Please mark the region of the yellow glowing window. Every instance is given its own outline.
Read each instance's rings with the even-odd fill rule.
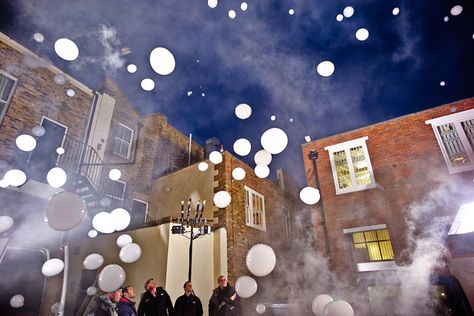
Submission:
[[[388,231],[387,229],[382,229],[380,230],[374,230],[362,232],[353,233],[352,236],[354,247],[358,255],[358,259],[361,261],[367,260],[370,261],[377,261],[392,260],[394,259],[394,255]]]

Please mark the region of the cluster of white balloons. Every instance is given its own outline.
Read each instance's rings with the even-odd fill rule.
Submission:
[[[118,208],[109,213],[107,212],[102,212],[98,213],[93,217],[92,224],[94,229],[99,232],[107,234],[112,233],[115,231],[120,231],[126,229],[130,223],[131,218],[130,213],[126,210],[122,208]]]
[[[313,300],[312,305],[312,311],[315,316],[353,316],[354,314],[352,307],[349,303],[343,300],[335,300],[330,296],[326,294],[320,294]]]

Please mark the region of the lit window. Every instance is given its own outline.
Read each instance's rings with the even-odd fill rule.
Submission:
[[[474,170],[474,109],[465,111],[429,120],[424,123],[431,124],[435,135],[447,165],[450,173],[455,173]]]
[[[4,71],[0,70],[0,124],[2,123],[5,116],[15,88],[17,82],[16,78],[13,77]]]
[[[130,157],[131,146],[133,135],[133,130],[126,126],[120,123],[119,122],[119,126],[118,126],[114,144],[113,153],[114,153],[123,157],[128,158]]]
[[[265,231],[266,230],[265,217],[265,211],[264,196],[257,192],[246,186],[245,187],[246,219],[246,225],[255,228]]]
[[[352,239],[355,251],[356,261],[361,262],[394,260],[394,255],[388,231],[387,229],[381,229],[379,230],[373,230],[361,232],[356,232],[352,234]]]
[[[335,183],[336,194],[341,194],[368,189],[376,187],[376,185],[370,160],[366,144],[367,137],[361,138],[334,145],[325,147],[325,150],[328,150]]]

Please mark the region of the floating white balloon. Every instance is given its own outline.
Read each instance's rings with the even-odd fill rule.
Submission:
[[[223,158],[221,153],[217,151],[212,151],[209,156],[209,160],[214,164],[218,164],[222,162]]]
[[[204,170],[205,172],[208,168],[208,164],[205,162],[200,162],[198,165],[198,169],[203,172]]]
[[[36,42],[40,43],[44,42],[45,37],[44,36],[42,33],[34,33],[33,38]]]
[[[440,86],[445,86],[446,85],[445,81],[441,81],[440,84]]]
[[[317,73],[322,76],[324,77],[328,77],[332,75],[334,73],[335,69],[335,68],[334,64],[330,61],[322,61],[324,62],[319,63],[317,67]]]
[[[62,260],[55,258],[46,261],[43,265],[41,270],[43,275],[47,277],[51,277],[56,275],[62,272],[64,268],[64,263]]]
[[[447,16],[446,16],[443,18],[444,22],[448,22],[449,21],[449,17]]]
[[[40,126],[36,126],[32,128],[32,134],[35,136],[41,137],[42,136],[45,134],[45,130],[44,127]]]
[[[187,96],[191,96],[192,95],[192,91],[187,91]]]
[[[246,2],[242,2],[240,8],[241,6],[241,10],[243,11],[246,11],[248,7],[248,4]]]
[[[214,194],[213,200],[214,204],[219,208],[224,208],[228,206],[231,202],[231,195],[226,191],[220,191]]]
[[[238,295],[243,298],[248,298],[252,296],[256,293],[258,286],[257,287],[257,282],[252,277],[246,276],[240,276],[236,281],[235,285],[235,289]]]
[[[347,18],[349,18],[353,16],[354,12],[354,8],[350,6],[346,6],[348,7],[345,7],[343,11],[343,15]]]
[[[88,237],[93,238],[97,237],[98,233],[96,230],[90,230],[88,233]]]
[[[0,233],[2,233],[8,230],[13,226],[14,222],[13,218],[12,218],[9,216],[0,216]]]
[[[399,14],[400,10],[398,7],[396,7],[392,10],[392,14],[395,16]]]
[[[102,212],[98,213],[93,217],[92,224],[95,230],[102,233],[111,233],[115,231],[115,225],[113,217],[110,213],[106,212]]]
[[[266,306],[264,304],[260,303],[258,305],[257,303],[256,310],[258,314],[261,314],[265,313],[266,309]]]
[[[77,46],[72,40],[65,38],[61,38],[56,41],[54,45],[54,49],[57,55],[61,58],[67,61],[72,61],[76,59],[79,55],[79,50]]]
[[[332,297],[326,294],[321,294],[317,296],[316,296],[312,303],[312,311],[315,316],[323,316],[323,311],[325,306],[333,301]]]
[[[89,286],[86,291],[86,292],[88,296],[92,296],[96,294],[97,292],[97,288],[93,286]]]
[[[12,169],[8,171],[4,174],[4,179],[9,185],[13,186],[17,186],[17,187],[22,185],[26,182],[27,178],[26,174],[21,170],[17,169]]]
[[[89,255],[83,260],[83,265],[85,269],[90,270],[95,270],[101,267],[104,262],[104,259],[102,255],[95,253],[93,253]]]
[[[51,312],[56,315],[61,314],[63,313],[64,309],[64,304],[61,303],[61,302],[57,302],[53,304],[51,308]]]
[[[288,138],[285,132],[278,128],[270,128],[263,133],[261,137],[261,143],[263,148],[268,152],[272,154],[278,154],[282,152],[287,146],[288,142]]]
[[[276,264],[276,256],[272,248],[265,244],[257,244],[252,247],[248,252],[246,258],[246,265],[250,272],[256,276],[261,277],[268,275],[272,272]]]
[[[334,301],[329,303],[324,307],[323,314],[325,316],[353,316],[354,314],[353,310],[350,304],[343,300],[336,300]]]
[[[75,90],[71,89],[68,89],[66,92],[67,96],[72,97],[74,97],[76,93],[75,94]]]
[[[6,188],[10,185],[9,184],[4,178],[2,179],[0,179],[0,188]]]
[[[137,70],[137,66],[134,64],[129,64],[127,67],[127,71],[130,73],[135,73]]]
[[[239,181],[244,179],[246,175],[246,173],[244,169],[239,167],[235,167],[232,172],[232,176],[235,180],[239,180]]]
[[[119,180],[121,176],[121,171],[118,169],[114,168],[109,171],[109,178],[114,181]]]
[[[153,70],[157,73],[161,75],[169,75],[174,71],[175,67],[175,59],[172,53],[167,49],[163,47],[154,48],[150,54],[150,64]]]
[[[12,296],[10,300],[10,305],[14,308],[19,308],[23,306],[24,304],[24,296],[20,294],[15,294],[17,295]]]
[[[236,12],[233,10],[229,10],[228,13],[228,15],[230,19],[234,19],[236,16]]]
[[[336,16],[336,20],[339,22],[341,22],[344,18],[345,17],[341,14],[339,14]]]
[[[453,7],[452,7],[450,11],[451,15],[456,16],[460,15],[462,13],[463,9],[461,5],[457,5]]]
[[[271,115],[270,119],[272,120],[270,121],[275,121],[276,120],[276,116],[275,115]]]
[[[234,142],[233,147],[235,153],[241,156],[245,156],[249,154],[251,150],[251,142],[244,138],[240,138]]]
[[[36,142],[35,138],[31,136],[26,134],[22,134],[17,137],[15,141],[17,147],[21,150],[27,152],[34,150],[34,149],[36,146]]]
[[[140,258],[141,254],[142,253],[141,248],[138,244],[134,243],[130,243],[122,247],[119,253],[119,257],[123,263],[132,263],[136,261]]]
[[[358,29],[355,35],[358,40],[360,41],[364,41],[368,39],[369,35],[369,34],[368,30],[364,28],[359,28],[361,29]]]
[[[105,292],[109,292],[114,291],[124,284],[126,274],[124,270],[121,266],[115,264],[111,264],[104,267],[100,273],[98,279],[98,284],[101,289]]]
[[[101,207],[105,208],[110,206],[112,201],[111,200],[109,197],[102,197],[104,198],[100,199],[99,204]]]
[[[64,231],[74,228],[82,222],[86,215],[87,206],[80,196],[74,193],[66,191],[62,191],[50,197],[48,201],[44,212],[49,226],[55,230]]]
[[[121,248],[133,242],[132,237],[130,235],[126,234],[123,234],[119,236],[116,241],[117,246]]]
[[[155,88],[155,84],[153,80],[149,78],[146,78],[141,81],[141,86],[144,91],[151,91]]]
[[[294,9],[289,9],[288,13],[289,11],[289,15],[294,15],[295,12]]]
[[[59,188],[63,186],[66,183],[67,179],[67,175],[65,171],[61,168],[59,167],[55,167],[51,169],[50,169],[48,173],[47,174],[47,181],[49,185],[55,188]]]
[[[303,202],[308,205],[313,205],[317,203],[320,199],[320,194],[319,190],[313,187],[307,186],[300,191],[299,196],[302,202]]]
[[[208,0],[208,2],[207,2],[209,7],[212,8],[216,8],[218,4],[218,0]]]
[[[238,105],[237,105],[235,109],[235,114],[238,118],[243,120],[248,118],[250,117],[252,113],[252,109],[249,104],[242,103]]]
[[[113,221],[115,225],[115,230],[119,231],[123,230],[129,226],[131,219],[130,213],[126,210],[122,208],[116,208],[110,213],[113,218]]]
[[[268,166],[271,162],[272,160],[272,155],[267,151],[263,149],[261,150],[259,150],[254,156],[254,161],[256,165],[264,166]]]
[[[65,149],[61,147],[59,147],[56,149],[56,153],[59,155],[61,155],[65,153]]]
[[[257,177],[262,178],[267,178],[270,173],[270,170],[268,166],[263,166],[257,165],[254,169],[254,171]]]

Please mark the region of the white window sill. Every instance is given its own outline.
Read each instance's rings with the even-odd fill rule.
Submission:
[[[395,262],[395,261],[391,260],[393,261],[385,261],[371,262],[359,263],[357,264],[357,268],[358,272],[364,272],[379,271],[392,270],[396,270],[398,267]]]

